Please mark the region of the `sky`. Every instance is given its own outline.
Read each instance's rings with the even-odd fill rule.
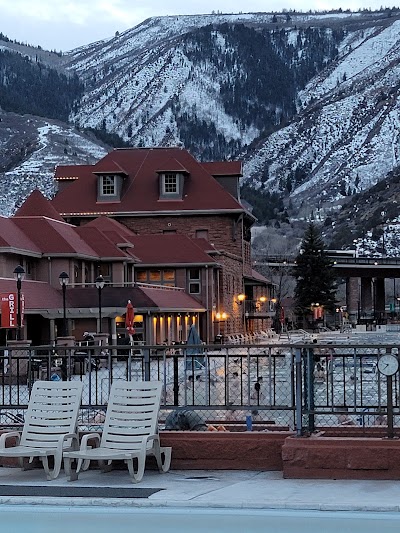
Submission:
[[[150,17],[157,16],[210,13],[219,11],[223,13],[256,12],[267,12],[294,9],[303,11],[314,10],[327,10],[337,8],[356,10],[363,8],[379,9],[383,5],[390,5],[378,0],[283,0],[284,2],[273,0],[268,1],[262,0],[182,0],[133,0],[0,0],[0,32],[11,39],[50,50],[65,51],[115,35],[116,30],[120,32],[133,27]]]

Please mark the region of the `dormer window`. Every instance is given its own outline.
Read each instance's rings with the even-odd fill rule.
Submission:
[[[100,177],[100,181],[101,193],[102,196],[115,196],[116,194],[116,176],[112,175],[105,175]]]
[[[98,190],[97,199],[98,202],[115,202],[121,200],[121,194],[123,182],[123,176],[116,173],[99,173],[98,177],[97,192]]]
[[[160,200],[182,200],[184,180],[184,176],[183,173],[175,172],[163,172],[159,174],[160,184]]]
[[[167,173],[163,175],[162,186],[162,194],[164,195],[173,194],[171,195],[176,195],[179,191],[178,175],[175,173]]]

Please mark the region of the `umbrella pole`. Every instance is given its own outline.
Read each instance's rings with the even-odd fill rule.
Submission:
[[[128,365],[128,381],[131,381],[132,364],[133,350],[133,337],[130,333],[129,335],[130,345],[131,347],[129,352]]]

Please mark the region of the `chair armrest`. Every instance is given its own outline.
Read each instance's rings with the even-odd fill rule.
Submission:
[[[6,447],[6,443],[9,438],[15,437],[16,439],[16,445],[18,445],[20,441],[21,434],[17,431],[13,431],[11,432],[3,433],[0,437],[0,449],[5,449]]]
[[[80,451],[85,451],[88,449],[93,448],[92,446],[88,446],[88,441],[92,439],[93,440],[95,441],[94,449],[100,446],[100,441],[101,439],[99,434],[97,433],[89,433],[91,434],[84,435],[81,440],[80,449],[79,447]]]
[[[56,449],[58,454],[59,452],[61,455],[64,450],[64,444],[65,440],[70,439],[72,439],[72,448],[77,450],[78,446],[78,437],[76,433],[68,433],[70,434],[65,434],[60,436],[58,440],[57,447]]]

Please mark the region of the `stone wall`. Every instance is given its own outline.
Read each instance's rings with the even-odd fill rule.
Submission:
[[[303,438],[287,438],[282,448],[283,472],[284,478],[317,479],[399,479],[400,473],[400,440],[373,437],[369,438],[353,437],[316,437]]]

